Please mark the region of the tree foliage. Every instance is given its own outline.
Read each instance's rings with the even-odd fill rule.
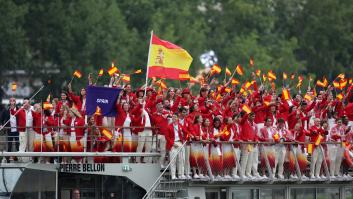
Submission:
[[[353,5],[350,0],[295,0],[291,1],[273,0],[197,0],[193,1],[183,0],[177,1],[149,0],[123,1],[99,0],[79,0],[75,1],[61,0],[37,0],[33,1],[17,0],[0,0],[0,74],[2,76],[7,69],[24,69],[30,76],[53,80],[53,88],[58,92],[67,82],[75,69],[81,70],[85,76],[89,73],[96,73],[101,68],[107,69],[113,60],[120,70],[128,74],[137,69],[145,69],[146,65],[150,32],[152,30],[163,39],[171,41],[188,50],[194,59],[190,71],[193,76],[203,67],[198,58],[204,52],[211,49],[216,52],[221,66],[227,66],[233,70],[237,64],[243,65],[246,69],[249,65],[249,57],[253,56],[255,60],[255,67],[264,70],[273,70],[279,73],[284,72],[313,73],[320,77],[324,75],[333,78],[342,71],[352,76],[353,50]],[[141,84],[144,80],[144,75],[134,78]],[[84,81],[74,82],[76,87],[84,86]],[[59,73],[52,72],[57,69]]]

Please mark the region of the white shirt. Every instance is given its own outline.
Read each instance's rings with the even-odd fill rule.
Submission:
[[[26,118],[26,127],[32,127],[33,125],[33,120],[32,111],[30,110],[26,110],[25,108]]]
[[[71,132],[75,132],[75,121],[76,117],[72,118],[70,126],[71,126]]]
[[[17,128],[17,120],[15,115],[12,115],[10,112],[10,122],[9,120],[11,128],[11,132],[16,132],[17,131],[16,126]]]
[[[174,129],[174,133],[175,139],[174,137],[174,142],[180,141],[178,130],[179,130],[178,124],[175,124],[173,125]]]

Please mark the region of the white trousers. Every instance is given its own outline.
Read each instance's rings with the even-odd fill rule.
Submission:
[[[178,176],[184,175],[184,167],[185,153],[184,149],[180,149],[182,150],[178,153],[179,148],[182,147],[182,143],[180,142],[175,142],[174,145],[177,145],[171,148],[170,155],[170,159],[177,155],[177,157],[172,161],[170,166],[171,170],[171,175],[172,177],[176,177],[176,171],[177,169]]]
[[[164,166],[164,164],[166,153],[166,140],[164,135],[158,135],[157,137],[158,141],[159,149],[161,156],[159,161],[160,165]]]
[[[19,132],[19,152],[25,152],[27,148],[27,141],[28,143],[27,139],[28,141],[27,137],[27,133],[25,132]]]
[[[321,167],[323,160],[323,156],[322,152],[323,150],[319,149],[322,147],[320,146],[316,146],[313,151],[311,160],[310,171],[310,175],[313,176],[315,175],[317,177],[319,176]]]
[[[285,157],[286,153],[286,149],[284,145],[275,145],[277,146],[272,146],[274,147],[275,157],[275,167],[273,169],[273,175],[275,175],[277,170],[278,177],[279,176],[283,176],[284,166]]]
[[[137,152],[142,152],[144,147],[145,149],[145,153],[147,153],[151,152],[152,146],[152,131],[149,129],[145,129],[144,131],[140,132],[139,131],[138,138]],[[152,159],[151,157],[148,157],[144,158],[146,163],[152,163]],[[140,157],[136,160],[139,162],[142,162],[142,157]]]
[[[234,153],[236,160],[235,158],[236,162],[236,166],[237,167],[233,168],[232,174],[234,175],[238,175],[238,171],[240,175],[240,171],[239,168],[240,158],[241,150],[238,148],[233,147]]]
[[[34,143],[35,133],[32,129],[28,129],[26,130],[27,138],[27,151],[32,152],[33,152],[34,147]]]
[[[243,176],[245,175],[250,176],[252,170],[253,175],[258,175],[258,170],[257,172],[258,164],[258,147],[251,144],[243,144],[241,148],[241,170],[240,175]]]
[[[344,148],[343,147],[339,145],[329,144],[328,147],[328,154],[330,162],[330,175],[332,176],[336,176],[340,174],[340,169],[344,152]]]
[[[185,174],[186,176],[190,175],[191,172],[190,167],[190,159],[191,145],[186,144],[185,147],[185,162],[184,160],[185,170],[184,168]]]

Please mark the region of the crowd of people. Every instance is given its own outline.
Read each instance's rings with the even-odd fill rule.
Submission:
[[[342,164],[350,161],[344,154],[351,149],[353,138],[353,86],[349,86],[343,98],[336,98],[333,87],[329,86],[317,93],[313,88],[304,93],[294,94],[288,98],[284,93],[276,91],[274,87],[269,88],[262,84],[258,86],[255,77],[247,88],[242,90],[229,82],[219,86],[209,84],[201,85],[198,93],[192,93],[190,86],[183,88],[161,88],[160,84],[142,87],[133,92],[130,84],[120,85],[120,79],[113,75],[109,87],[119,87],[123,89],[116,102],[117,115],[113,117],[105,117],[100,114],[86,115],[86,91],[83,87],[77,95],[72,89],[70,83],[65,91],[61,92],[60,98],[54,98],[42,103],[33,104],[26,98],[19,107],[14,98],[10,98],[10,105],[2,111],[0,121],[3,126],[3,136],[7,136],[7,150],[44,152],[107,152],[148,152],[157,151],[161,154],[158,162],[164,169],[171,159],[170,167],[172,179],[201,178],[266,178],[271,174],[280,179],[284,179],[286,172],[290,178],[297,178],[295,159],[297,160],[303,177],[321,178],[326,176],[324,166],[327,165],[330,177],[342,176],[350,165]],[[64,163],[73,162],[80,163],[85,161],[82,157],[60,158],[41,158],[33,161],[48,163],[55,160]],[[94,162],[120,162],[120,158],[108,157],[95,157]],[[155,159],[146,157],[130,160],[138,162],[152,163]],[[306,171],[310,160],[310,172]],[[2,162],[10,161],[9,157]]]

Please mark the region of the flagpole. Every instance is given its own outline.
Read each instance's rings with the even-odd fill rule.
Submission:
[[[146,74],[145,87],[144,93],[145,99],[146,101],[146,96],[148,84],[148,79],[149,69],[149,65],[148,67],[150,60],[150,54],[151,50],[150,52],[152,42],[153,34],[153,29],[151,32],[151,36],[149,45],[148,58],[146,66],[147,66]]]

